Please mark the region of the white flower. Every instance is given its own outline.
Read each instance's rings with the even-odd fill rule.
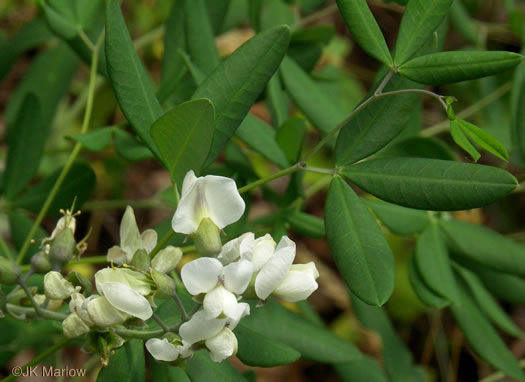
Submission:
[[[99,293],[104,296],[113,307],[120,311],[143,320],[149,319],[152,315],[151,305],[145,297],[150,294],[151,288],[147,281],[147,277],[141,273],[124,268],[106,268],[97,272],[95,275],[96,286]]]
[[[174,361],[179,357],[183,358],[187,358],[191,356],[192,352],[190,349],[191,345],[183,341],[183,345],[175,345],[169,342],[166,338],[160,339],[155,338],[151,338],[146,341],[146,348],[150,353],[156,360],[170,362]]]
[[[307,299],[319,286],[315,280],[320,276],[314,263],[311,262],[306,264],[298,264],[292,265],[288,273],[278,286],[274,289],[273,294],[289,302],[295,302]]]
[[[270,234],[267,234],[255,240],[254,242],[252,251],[246,251],[243,253],[241,253],[241,258],[251,261],[254,267],[254,272],[258,272],[268,261],[274,254],[276,250],[276,244]],[[290,241],[294,246],[293,242]]]
[[[218,260],[214,258],[204,257],[192,261],[184,265],[181,271],[182,281],[191,295],[206,294],[204,298],[203,305],[204,311],[209,318],[214,318],[223,314],[230,318],[234,317],[238,308],[237,295],[241,295],[247,288],[253,273],[253,266],[249,261],[245,260],[238,261],[225,266]]]
[[[63,332],[66,337],[71,338],[75,338],[83,335],[89,333],[90,329],[88,325],[75,313],[70,313],[62,323]]]
[[[235,261],[242,257],[243,258],[248,257],[252,252],[254,248],[255,243],[254,234],[251,232],[247,232],[237,238],[225,243],[217,257],[222,263],[226,265]]]
[[[75,293],[75,288],[72,283],[68,281],[58,272],[54,271],[50,271],[45,275],[44,280],[44,288],[46,297],[50,299],[63,300],[69,298],[74,291]]]
[[[71,313],[75,313],[89,326],[93,326],[94,323],[89,316],[87,308],[87,301],[83,294],[76,292],[71,295],[71,299],[69,304],[69,308]]]
[[[175,269],[177,265],[182,257],[182,249],[171,246],[167,246],[167,247],[161,250],[153,259],[151,263],[151,267],[156,271],[162,273],[168,273]]]
[[[137,250],[144,249],[148,254],[155,248],[157,241],[157,234],[155,230],[149,229],[140,234],[133,210],[130,206],[127,206],[120,227],[120,246],[113,246],[108,252],[107,257],[108,261],[119,264],[130,263]]]
[[[89,318],[96,326],[103,328],[110,327],[115,325],[124,323],[131,316],[117,309],[110,303],[106,297],[102,296],[92,295],[86,301]]]
[[[224,328],[215,336],[206,340],[205,343],[206,346],[210,352],[210,358],[216,362],[220,362],[237,353],[238,344],[237,339],[233,332],[228,328]]]
[[[234,180],[226,177],[216,176],[210,175],[202,177],[196,177],[193,171],[189,171],[184,178],[182,189],[181,198],[173,218],[172,223],[173,230],[180,233],[191,234],[197,231],[202,219],[209,217],[220,230],[226,226],[235,222],[243,215],[245,208],[245,204],[238,191]]]

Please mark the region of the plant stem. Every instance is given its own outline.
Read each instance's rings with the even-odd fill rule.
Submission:
[[[261,185],[269,182],[280,177],[293,173],[297,171],[301,170],[301,165],[297,164],[290,167],[280,171],[267,177],[263,178],[244,186],[238,189],[238,192],[241,194],[246,192]]]
[[[175,291],[172,296],[179,309],[180,310],[183,321],[187,321],[189,316],[188,315],[180,298],[179,297]]]
[[[301,168],[305,171],[306,171],[323,174],[334,175],[335,175],[336,171],[335,169],[331,169],[319,168],[308,166],[306,166],[306,165]]]
[[[165,333],[169,331],[170,330],[168,326],[164,323],[160,317],[154,313],[153,312],[152,317],[159,325],[163,330]]]
[[[10,251],[7,245],[4,240],[0,237],[0,251],[4,253],[7,258],[11,260],[14,260]]]
[[[49,209],[72,166],[82,148],[82,143],[77,143],[74,147],[67,162],[50,192],[33,225],[23,244],[17,259],[17,264],[21,264],[29,248],[31,241]],[[92,55],[91,69],[89,83],[88,97],[86,109],[81,130],[81,134],[85,134],[88,129],[91,118],[94,97],[95,83],[97,72],[99,50],[103,35],[102,33]]]
[[[77,30],[78,35],[80,38],[89,49],[93,52],[95,51],[95,46],[91,40],[85,33],[81,27],[80,26]]]
[[[37,356],[23,366],[22,367],[22,371],[25,372],[27,368],[35,365],[44,360],[51,355],[69,343],[72,340],[68,338],[64,338],[60,340],[60,341],[53,345],[42,353]],[[0,382],[8,382],[13,381],[18,377],[12,374],[7,377],[1,380]]]

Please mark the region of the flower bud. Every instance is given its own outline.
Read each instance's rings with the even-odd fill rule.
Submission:
[[[87,310],[90,318],[94,323],[96,325],[102,328],[109,327],[114,325],[121,324],[130,316],[118,310],[111,305],[105,297],[101,296],[95,296],[97,297],[90,296],[94,298],[87,299]]]
[[[31,265],[33,269],[36,273],[46,273],[50,271],[51,269],[51,263],[48,254],[42,251],[41,251],[33,255],[31,259]]]
[[[92,292],[92,284],[90,280],[80,273],[75,271],[72,271],[67,275],[66,280],[67,280],[73,284],[73,286],[77,287],[81,287],[81,289],[85,295],[89,296]]]
[[[161,273],[168,273],[174,270],[182,257],[182,251],[180,248],[169,246],[159,252],[153,259],[151,265],[154,270]]]
[[[73,255],[75,249],[76,243],[73,232],[69,227],[65,227],[62,231],[59,232],[51,244],[49,253],[50,259],[52,264],[63,265],[70,261]]]
[[[220,237],[220,230],[210,218],[203,218],[196,232],[192,236],[193,240],[198,252],[203,256],[212,256],[216,255],[221,251],[222,245]]]
[[[55,271],[51,271],[46,274],[44,278],[44,286],[45,294],[49,299],[53,299],[62,300],[69,298],[74,291],[75,293],[75,288],[72,283],[63,278],[63,277],[60,273]]]
[[[71,313],[62,323],[63,332],[66,337],[70,338],[74,338],[79,337],[88,333],[89,333],[90,329],[79,316],[75,313]]]
[[[151,264],[149,255],[146,251],[145,249],[138,249],[133,256],[132,260],[130,265],[131,265],[143,271],[148,271],[150,267]]]
[[[61,307],[63,304],[63,300],[51,299],[48,298],[44,295],[40,294],[34,294],[33,298],[37,305],[43,305],[46,301],[47,299],[47,308],[45,309],[52,311],[58,311]],[[35,292],[36,293],[36,289]]]
[[[8,285],[12,285],[16,283],[19,276],[20,272],[17,266],[12,262],[4,257],[0,257],[0,284]]]
[[[71,299],[69,304],[69,308],[72,313],[76,313],[84,322],[87,326],[93,326],[94,324],[89,316],[87,308],[87,299],[81,293],[75,292],[71,295]]]
[[[172,297],[175,291],[175,283],[171,277],[163,273],[158,272],[152,269],[151,274],[154,281],[157,285],[158,289],[155,296],[161,299],[167,299]]]

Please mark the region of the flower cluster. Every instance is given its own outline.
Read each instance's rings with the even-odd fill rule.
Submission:
[[[140,233],[131,206],[126,209],[120,228],[120,245],[112,247],[106,256],[111,265],[95,273],[96,294],[91,294],[89,281],[78,282],[79,275],[65,278],[57,271],[48,271],[44,279],[45,298],[53,302],[69,302],[69,313],[63,322],[63,332],[70,338],[92,333],[114,333],[114,328],[144,325],[151,318],[161,320],[153,314],[156,308],[155,299],[174,298],[181,310],[182,323],[170,329],[160,321],[164,333],[160,337],[147,339],[146,347],[153,357],[159,361],[170,362],[190,357],[196,350],[207,349],[212,360],[219,362],[235,354],[237,350],[237,340],[233,331],[242,318],[250,314],[250,305],[242,299],[260,299],[259,307],[272,295],[291,302],[307,299],[317,288],[316,280],[319,275],[314,263],[295,265],[296,244],[284,235],[277,244],[269,234],[258,238],[250,231],[222,245],[222,229],[240,219],[246,208],[233,179],[217,176],[196,177],[191,170],[184,179],[180,201],[172,221],[172,227],[175,232],[189,235],[200,257],[185,263],[180,269],[181,284],[193,298],[196,304],[191,313],[187,314],[177,293],[174,278],[170,276],[182,258],[182,250],[171,246],[161,249],[157,248],[157,233],[151,229]],[[53,252],[53,245],[63,232],[75,233],[75,217],[69,214],[60,220],[51,237],[47,239],[43,253],[49,255]]]

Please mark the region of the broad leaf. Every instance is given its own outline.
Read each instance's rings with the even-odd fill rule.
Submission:
[[[356,162],[378,151],[392,141],[406,126],[414,112],[414,105],[418,105],[419,95],[415,94],[400,94],[379,99],[368,105],[350,120],[346,121],[337,139],[336,146],[336,161],[338,165],[344,165]],[[422,86],[395,74],[385,88],[385,92],[408,88],[418,88]],[[367,98],[373,95],[373,89],[367,96]]]
[[[373,358],[368,356],[364,356],[360,360],[347,363],[338,363],[333,365],[334,368],[343,381],[350,382],[388,382],[387,378],[378,362]]]
[[[477,266],[474,267],[469,264],[469,268],[473,270],[476,274],[483,282],[485,286],[489,289],[491,293],[500,299],[515,304],[525,304],[525,295],[521,292],[525,287],[525,280],[518,276],[494,271],[485,267]]]
[[[449,52],[440,52],[414,58],[401,66],[399,70],[399,73],[417,82],[432,85],[438,85],[463,81],[476,79],[494,75],[518,65],[522,60],[522,56],[513,52],[499,51],[451,51]]]
[[[222,362],[218,363],[211,360],[207,350],[203,350],[193,354],[191,358],[186,361],[187,368],[186,372],[192,382],[208,382],[212,381],[237,382],[246,382],[246,379],[228,362]]]
[[[193,170],[198,173],[209,151],[213,135],[214,121],[214,111],[213,104],[207,99],[198,99],[181,104],[166,113],[154,123],[151,129],[152,136],[159,150],[162,159],[169,171],[174,184],[182,186],[182,181],[188,170]]]
[[[353,344],[338,337],[327,329],[316,325],[291,312],[278,303],[273,300],[267,300],[265,306],[260,308],[256,308],[255,304],[251,304],[251,314],[242,320],[241,325],[250,329],[256,332],[270,340],[275,340],[287,345],[301,353],[302,358],[325,363],[332,363],[353,361],[360,358],[360,353]]]
[[[525,64],[521,64],[517,69],[515,73],[512,81],[511,104],[511,116],[513,136],[515,142],[516,148],[520,154],[521,158],[525,161],[525,109],[523,106],[525,103]],[[525,54],[525,46],[522,51],[522,54]]]
[[[511,174],[499,168],[488,166],[450,161],[418,158],[385,158],[365,161],[354,165],[341,168],[341,174],[364,190],[381,199],[400,205],[413,208],[439,211],[452,210],[461,210],[485,206],[503,198],[516,187],[517,181]]]
[[[513,336],[523,338],[524,334],[508,316],[500,306],[497,301],[484,286],[483,284],[475,274],[469,270],[459,265],[455,264],[454,268],[467,285],[472,295],[480,308],[485,314],[494,324],[507,333]]]
[[[337,0],[337,4],[345,23],[356,40],[362,49],[378,60],[389,66],[392,66],[392,58],[381,31],[368,6],[366,0]]]
[[[183,382],[191,382],[189,377],[184,370],[180,367],[172,366],[165,363],[160,362],[152,360],[148,365],[151,372],[151,379],[154,381],[160,381]]]
[[[453,303],[460,304],[460,298],[457,293],[457,287],[445,243],[442,237],[438,225],[432,222],[417,239],[415,255],[415,263],[417,270],[426,284],[437,294],[446,298]]]
[[[501,235],[483,226],[455,220],[442,220],[440,225],[446,233],[448,237],[448,244],[454,251],[457,256],[464,257],[473,262],[486,267],[502,272],[525,276],[525,246]]]
[[[301,67],[290,58],[286,57],[283,61],[280,71],[286,89],[297,106],[313,125],[323,133],[327,134],[343,121],[346,115],[343,110],[336,106],[328,96],[323,93],[323,92]]]
[[[306,121],[301,118],[290,118],[278,129],[276,136],[277,141],[284,153],[289,163],[295,163],[300,160],[306,131]]]
[[[525,376],[513,355],[506,346],[490,323],[470,298],[466,291],[466,286],[462,285],[458,290],[461,294],[462,300],[460,305],[452,305],[451,310],[458,324],[470,345],[477,354],[488,363],[512,377],[520,381],[525,381]]]
[[[295,349],[276,340],[271,340],[251,329],[241,324],[236,327],[235,331],[238,341],[238,351],[237,355],[243,363],[250,366],[271,367],[290,364],[300,358],[301,354]]]
[[[368,305],[352,295],[352,307],[362,325],[371,330],[376,332],[380,335],[383,346],[383,350],[382,357],[384,361],[386,371],[391,382],[425,382],[425,377],[424,372],[420,366],[414,366],[411,352],[398,336],[384,309]]]
[[[455,0],[452,4],[450,11],[450,20],[454,27],[457,32],[458,32],[465,38],[474,44],[478,45],[480,37],[477,28],[476,24],[469,14],[462,0]]]
[[[324,223],[322,219],[312,215],[302,212],[295,210],[285,213],[285,217],[286,221],[290,224],[291,228],[300,234],[304,236],[314,238],[321,238],[325,236]]]
[[[411,256],[408,266],[408,275],[410,283],[415,293],[421,301],[426,305],[432,307],[438,308],[442,308],[450,304],[448,300],[441,296],[437,294],[426,284],[418,270],[415,261],[415,256]]]
[[[215,34],[218,35],[223,31],[223,26],[229,10],[231,4],[231,0],[215,1],[217,0],[205,0],[209,18]]]
[[[209,165],[216,159],[249,111],[256,99],[263,90],[266,84],[279,66],[287,49],[290,37],[289,27],[279,26],[259,34],[249,40],[239,48],[229,57],[222,62],[217,68],[199,87],[193,96],[194,99],[201,98],[208,98],[214,103],[216,114],[216,126],[211,149],[204,166]]]
[[[411,157],[450,160],[454,160],[455,158],[454,153],[446,143],[441,140],[434,138],[429,138],[419,137],[415,136],[400,140],[385,147],[385,148],[374,155],[375,158]]]
[[[477,162],[481,155],[468,139],[463,131],[460,126],[458,119],[450,121],[450,132],[453,139],[456,144],[468,153],[473,160]]]
[[[430,220],[427,212],[403,207],[393,204],[380,201],[366,199],[362,199],[384,225],[392,232],[401,235],[409,235],[423,231],[430,222]]]
[[[466,121],[457,118],[450,123],[456,122],[465,134],[468,135],[471,140],[482,148],[503,160],[508,160],[508,155],[506,150],[504,146],[500,142],[485,131],[474,125]]]
[[[395,65],[399,67],[415,55],[418,50],[428,41],[431,36],[441,23],[447,14],[453,0],[410,0],[405,8],[398,35],[395,48],[394,61]]]
[[[156,97],[152,82],[142,63],[136,53],[121,12],[118,0],[108,0],[106,8],[106,30],[105,49],[111,84],[115,92],[121,110],[142,140],[156,156],[160,157],[158,150],[150,134],[151,125],[159,118],[163,111]]]
[[[146,377],[144,351],[142,340],[135,339],[130,341],[115,351],[115,354],[111,357],[107,366],[102,368],[97,377],[97,382],[113,382],[118,381],[141,382],[145,381]]]
[[[394,287],[394,266],[392,253],[379,227],[365,205],[350,187],[339,177],[334,177],[329,189],[325,207],[325,226],[327,239],[337,266],[343,278],[353,293],[368,304],[377,305],[383,305],[391,295]]]
[[[166,25],[166,29],[164,37],[164,55],[162,60],[161,77],[161,89],[159,92],[165,91],[164,87],[169,83],[177,84],[173,79],[178,79],[184,66],[182,59],[179,53],[179,49],[185,52],[186,48],[185,25],[185,8],[184,10],[185,1],[175,1],[172,6],[170,12]]]
[[[84,134],[71,137],[74,140],[81,143],[83,147],[88,150],[97,152],[102,150],[110,144],[113,133],[113,128],[109,127],[105,127],[96,129]]]
[[[129,161],[139,161],[154,158],[151,150],[135,137],[135,136],[124,130],[118,129],[114,129],[114,146],[117,153],[123,158]]]
[[[203,0],[181,0],[185,2],[185,33],[188,50],[192,58],[192,62],[201,70],[206,74],[210,74],[219,64],[219,58],[217,50],[215,46],[215,38],[206,7]]]
[[[288,116],[288,100],[284,91],[282,87],[279,72],[276,72],[273,76],[268,83],[266,90],[266,102],[272,116],[272,122],[275,127],[279,127],[284,123]]]
[[[43,148],[43,142],[46,137],[45,133],[48,129],[43,129],[40,124],[41,118],[41,106],[37,97],[31,93],[27,93],[18,112],[16,120],[9,130],[8,143],[9,147],[6,167],[3,181],[5,185],[5,193],[8,198],[12,198],[21,191],[31,180],[33,175],[38,167]],[[44,130],[44,134],[37,129],[39,128]]]
[[[248,114],[236,131],[236,136],[251,148],[262,155],[267,159],[273,162],[283,169],[290,165],[285,155],[276,140],[276,134],[273,128],[260,119]]]
[[[49,208],[49,214],[58,215],[60,209],[65,209],[70,208],[76,197],[75,208],[80,208],[88,199],[95,185],[95,174],[88,164],[78,163],[73,165],[65,178],[54,199]],[[62,169],[59,169],[41,182],[24,193],[13,202],[14,207],[22,208],[36,213],[39,212],[47,197],[57,180]]]

